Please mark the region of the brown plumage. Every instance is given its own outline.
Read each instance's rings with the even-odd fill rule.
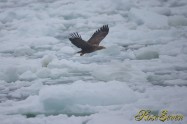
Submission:
[[[100,42],[105,38],[109,31],[109,29],[108,25],[105,25],[103,26],[95,32],[92,36],[87,42],[83,40],[79,34],[77,32],[75,33],[70,34],[70,38],[69,39],[71,42],[73,44],[79,48],[83,49],[82,50],[76,53],[80,53],[81,56],[85,54],[85,53],[89,53],[99,50],[106,48],[103,46],[99,46]]]

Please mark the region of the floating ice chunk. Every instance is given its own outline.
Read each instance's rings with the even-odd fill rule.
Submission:
[[[8,96],[12,99],[17,99],[22,100],[30,96],[30,95],[34,95],[38,94],[38,93],[40,89],[43,85],[43,83],[39,82],[41,81],[36,80],[31,82],[29,81],[17,81],[13,84],[15,84],[14,89],[13,88],[8,90],[12,91],[13,92],[8,92]]]
[[[40,2],[44,2],[45,3],[49,2],[53,2],[53,0],[37,0]]]
[[[20,56],[29,55],[29,56],[33,54],[34,50],[33,51],[30,47],[26,46],[21,46],[23,47],[19,47],[14,50],[14,56]]]
[[[9,11],[11,12],[3,13],[1,18],[0,19],[1,22],[3,23],[12,22],[16,17],[17,16],[15,12]]]
[[[124,58],[129,59],[135,59],[136,57],[133,51],[132,50],[129,50],[125,51],[122,53],[124,57]]]
[[[5,76],[4,80],[9,83],[12,82],[14,82],[18,80],[18,72],[16,67],[11,67],[7,68],[7,69],[4,74]]]
[[[178,79],[174,79],[172,80],[168,80],[164,81],[164,84],[167,85],[172,86],[173,85],[186,86],[187,85],[187,81],[186,80]]]
[[[168,26],[167,17],[163,15],[158,14],[153,12],[141,9],[138,9],[132,8],[129,13],[128,15],[129,19],[135,22],[139,25],[142,25],[143,24],[152,29],[164,29],[168,28]]]
[[[111,81],[107,83],[102,82],[94,83],[90,83],[81,81],[77,81],[72,84],[69,85],[69,84],[57,86],[47,86],[42,89],[39,93],[40,100],[43,105],[45,109],[45,111],[50,112],[71,113],[79,113],[80,108],[77,106],[86,105],[83,107],[90,106],[94,107],[99,106],[106,106],[115,105],[126,104],[131,103],[137,100],[137,97],[135,93],[124,83],[115,81]],[[75,109],[70,109],[73,108]]]
[[[152,59],[159,58],[159,53],[155,51],[144,51],[136,54],[136,58],[140,60],[145,60],[143,59],[147,60]]]
[[[0,80],[5,80],[5,76],[6,77],[4,73],[2,72],[0,72]]]
[[[19,114],[17,113],[21,114],[20,113],[22,114],[30,112],[33,113],[40,112],[42,111],[42,107],[38,99],[40,97],[36,96],[29,96],[28,98],[22,101],[15,103],[17,102],[14,102],[10,101],[8,105],[7,103],[6,107],[4,106],[5,107],[0,106],[1,111],[0,113],[13,114]],[[14,95],[18,95],[18,97],[20,97],[19,95],[23,95],[18,93],[17,93]],[[13,104],[14,106],[11,105]]]
[[[26,72],[19,76],[19,78],[20,80],[31,81],[37,78],[36,74],[34,74],[34,73],[30,71],[26,71]]]
[[[50,45],[57,44],[59,42],[56,38],[48,36],[43,37],[31,38],[29,38],[28,41],[30,44],[31,48],[38,50],[36,49],[43,49],[41,48],[47,46],[50,48],[48,48],[49,50],[52,46]]]
[[[131,9],[128,15],[129,19],[133,21],[138,25],[140,25],[144,24],[144,22],[141,18],[137,16],[137,12],[136,11],[138,10],[134,9]]]
[[[122,63],[124,62],[117,61],[113,61],[109,64],[105,65],[99,65],[95,66],[92,70],[93,70],[91,74],[92,74],[96,79],[104,81],[116,80],[121,81],[129,81],[132,77],[131,73],[128,72],[132,71],[132,67],[128,64]],[[99,71],[98,69],[99,67]]]
[[[92,115],[91,114],[92,119],[89,120],[88,123],[85,124],[130,124],[128,123],[132,124],[135,124],[137,121],[133,123],[133,121],[128,119],[131,118],[127,115],[120,113],[115,113],[115,114],[110,112],[106,113],[106,112],[104,113],[100,113]],[[130,114],[132,110],[125,113]],[[132,116],[134,114],[133,112]]]
[[[187,26],[187,18],[186,18],[183,16],[170,16],[168,19],[168,24],[171,26]]]
[[[60,53],[71,54],[75,53],[75,51],[72,47],[68,46],[65,46],[61,48]]]
[[[52,70],[51,68],[51,73],[50,77],[53,79],[59,79],[63,76],[68,74],[66,73],[69,73],[67,69],[63,68],[65,69],[56,68],[58,69],[54,68]],[[51,82],[54,83],[54,82],[55,81]]]
[[[131,9],[130,8],[132,7],[132,2],[129,0],[118,0],[115,2],[114,2],[111,0],[112,4],[116,7],[116,9],[127,11]]]
[[[52,55],[46,55],[42,58],[41,65],[42,63],[42,67],[47,67],[50,62],[56,57]]]
[[[120,52],[121,48],[121,47],[117,45],[114,45],[109,47],[105,49],[101,50],[103,51],[100,51],[99,50],[100,54],[105,55],[111,55],[112,56],[119,55],[121,51]]]
[[[176,1],[174,0],[172,1],[173,0],[169,1],[170,5],[170,7],[177,7],[175,8],[182,6],[183,6],[187,3],[183,1]]]
[[[152,9],[159,14],[167,16],[170,16],[171,15],[171,11],[170,8],[166,7],[156,7]]]
[[[185,43],[184,45],[181,41],[175,40],[177,41],[170,42],[166,45],[161,45],[163,46],[159,45],[161,46],[159,52],[161,54],[173,56],[176,56],[181,54],[182,51],[183,53],[183,48],[185,48]],[[176,36],[176,34],[171,34],[174,36]]]
[[[51,73],[50,69],[46,68],[41,68],[41,69],[37,71],[36,75],[40,78],[49,78],[51,74]]]

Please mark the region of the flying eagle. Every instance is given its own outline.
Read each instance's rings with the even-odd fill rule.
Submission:
[[[80,56],[84,55],[85,53],[89,53],[99,50],[106,48],[103,46],[99,46],[100,42],[105,38],[109,31],[109,29],[108,25],[104,25],[99,29],[97,30],[87,42],[83,40],[79,34],[77,32],[75,33],[70,34],[70,38],[69,39],[71,42],[73,44],[79,48],[83,49],[82,50],[76,53],[80,53]]]

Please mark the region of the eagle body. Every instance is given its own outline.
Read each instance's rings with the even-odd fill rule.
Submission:
[[[80,56],[85,55],[83,54],[94,52],[98,50],[104,49],[106,47],[102,46],[99,46],[100,42],[105,38],[109,31],[108,25],[105,25],[103,26],[95,32],[92,36],[88,41],[84,41],[78,33],[74,33],[70,34],[70,38],[69,39],[71,42],[73,44],[79,48],[81,48],[81,51],[80,51],[76,53],[80,53]]]
[[[98,50],[105,49],[105,47],[103,46],[94,46],[91,48],[82,50],[76,53],[80,53],[80,56],[84,55],[84,54],[93,52]]]

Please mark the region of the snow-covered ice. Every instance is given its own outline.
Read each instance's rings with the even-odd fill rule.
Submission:
[[[187,63],[187,0],[181,0],[98,0],[94,1],[88,0],[0,0],[0,113],[0,124],[7,124],[67,124],[122,124],[129,123],[133,124],[142,123],[150,123],[183,124],[187,123]],[[109,24],[110,32],[101,43],[106,49],[81,56],[75,53],[79,50],[68,40],[68,35],[73,32],[79,32],[83,39],[88,40],[93,33],[100,27]],[[158,120],[149,122],[141,121],[136,121],[134,117],[142,109],[148,109],[158,113],[165,109],[172,113],[184,114],[184,119],[181,121],[168,121],[162,122]]]

